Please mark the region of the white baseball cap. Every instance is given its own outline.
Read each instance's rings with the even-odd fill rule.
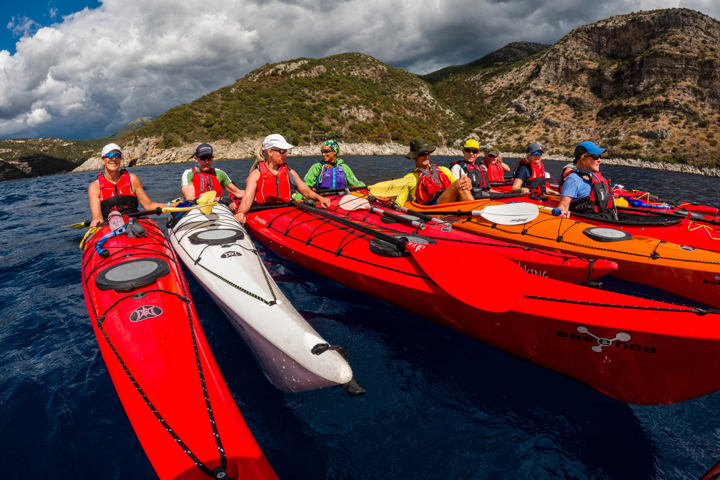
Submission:
[[[110,144],[105,145],[102,150],[101,155],[103,157],[109,153],[116,150],[122,153],[121,149],[118,145],[114,143],[110,143]]]
[[[266,136],[262,143],[262,149],[267,150],[271,148],[275,148],[288,149],[293,148],[293,145],[289,144],[282,135],[278,134],[272,134],[267,136]]]

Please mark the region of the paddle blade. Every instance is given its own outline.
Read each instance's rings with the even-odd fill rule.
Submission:
[[[525,283],[533,279],[517,264],[505,258],[476,246],[469,245],[441,243],[428,245],[409,242],[406,248],[424,271],[437,285],[450,295],[467,304],[481,310],[498,313],[510,311],[524,298]],[[463,259],[459,266],[455,260],[459,258]]]
[[[86,227],[90,224],[90,221],[83,221],[85,222],[80,222],[68,225],[63,225],[63,227],[65,227],[75,229],[82,229]]]
[[[408,180],[405,178],[399,178],[377,183],[367,187],[369,192],[373,195],[380,197],[397,197],[408,184]]]
[[[514,225],[527,223],[538,217],[539,213],[538,205],[524,202],[513,203],[488,206],[481,210],[477,211],[473,211],[473,215],[478,215],[491,222],[501,225]]]
[[[214,201],[217,193],[213,190],[209,191],[205,192],[197,199],[197,204],[202,206],[201,211],[204,215],[209,215],[212,211],[213,206],[218,203]]]
[[[361,210],[368,210],[370,207],[369,201],[365,198],[350,194],[342,196],[338,203],[338,206],[343,209],[348,211]]]

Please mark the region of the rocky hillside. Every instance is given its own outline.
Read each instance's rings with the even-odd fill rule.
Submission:
[[[430,79],[438,97],[459,112],[466,111],[470,129],[480,137],[503,148],[517,150],[516,146],[537,140],[556,153],[569,154],[573,145],[582,140],[589,139],[609,148],[611,156],[637,158],[720,167],[720,125],[720,22],[700,13],[685,9],[667,9],[614,17],[576,29],[549,48],[510,65],[469,67],[464,71]]]
[[[466,137],[473,136],[506,152],[521,152],[529,141],[540,141],[551,154],[570,155],[576,143],[589,139],[609,148],[609,156],[675,163],[691,166],[720,167],[720,22],[698,12],[685,9],[665,9],[614,17],[575,29],[552,46],[522,42],[513,43],[469,64],[449,67],[421,77],[389,66],[362,53],[347,53],[320,59],[302,58],[263,66],[231,84],[185,105],[179,105],[129,133],[119,140],[131,165],[187,161],[198,142],[213,142],[220,158],[249,158],[265,134],[279,131],[294,144],[303,146],[295,154],[317,154],[317,143],[332,136],[342,142],[344,154],[403,154],[410,138],[423,135],[447,149],[457,148]],[[0,160],[17,162],[12,171],[36,174],[27,155],[21,159],[9,150],[0,150]],[[101,165],[95,156],[81,168],[94,170]],[[66,171],[68,167],[53,160],[55,171]],[[58,157],[78,166],[77,157]],[[0,168],[0,180],[10,178]],[[86,151],[97,154],[100,145]]]

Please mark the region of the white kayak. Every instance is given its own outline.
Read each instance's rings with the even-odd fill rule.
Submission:
[[[228,317],[247,343],[270,382],[284,392],[299,392],[341,384],[351,395],[365,392],[354,379],[351,368],[340,348],[329,344],[302,317],[283,294],[266,269],[259,254],[244,227],[233,218],[232,213],[225,205],[217,204],[208,215],[199,210],[186,211],[178,220],[173,219],[168,222],[168,230],[171,244],[180,259]]]

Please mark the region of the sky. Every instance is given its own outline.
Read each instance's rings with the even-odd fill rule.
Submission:
[[[584,0],[99,0],[20,0],[0,9],[0,138],[97,138],[107,136],[136,118],[155,117],[177,105],[187,103],[235,81],[261,65],[302,57],[319,58],[346,52],[363,52],[391,66],[421,75],[444,67],[469,63],[511,42],[524,41],[552,44],[577,27],[613,16],[643,10],[678,7],[690,8],[720,20],[720,3],[716,0],[605,0],[597,3]]]

